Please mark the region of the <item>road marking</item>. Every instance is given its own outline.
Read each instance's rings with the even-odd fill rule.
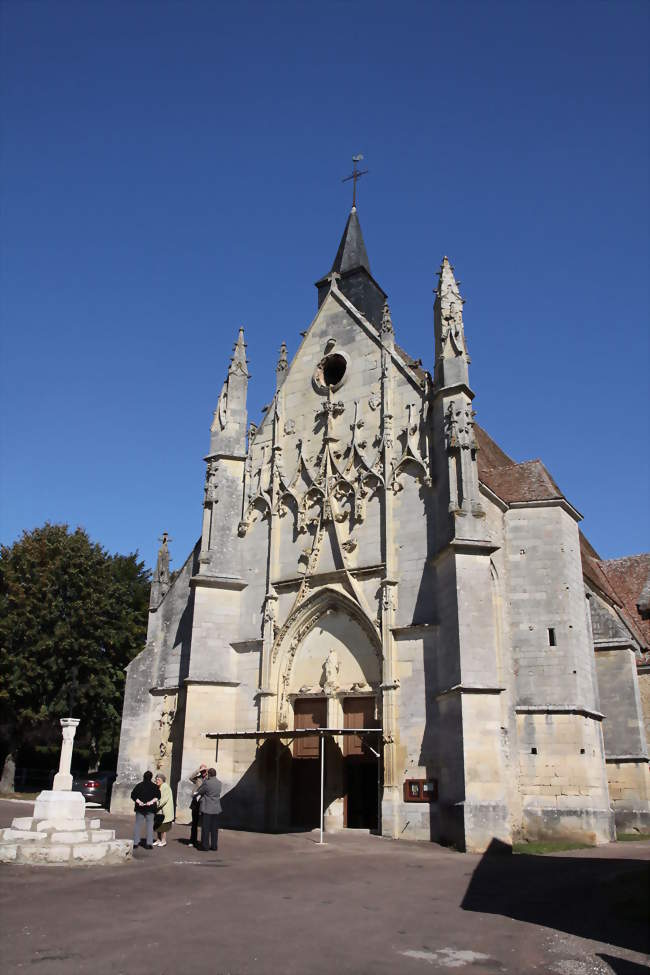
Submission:
[[[459,950],[448,948],[443,948],[435,951],[415,950],[415,949],[399,951],[404,956],[449,968],[458,968],[463,967],[476,961],[485,961],[490,959],[488,955],[470,950]]]

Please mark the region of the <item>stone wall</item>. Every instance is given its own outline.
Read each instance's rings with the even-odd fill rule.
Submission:
[[[650,744],[650,665],[645,665],[642,667],[638,668],[638,681],[642,711],[645,729],[646,742]]]

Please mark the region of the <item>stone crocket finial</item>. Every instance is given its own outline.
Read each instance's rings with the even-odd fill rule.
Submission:
[[[277,388],[280,388],[286,377],[288,369],[287,347],[285,342],[283,341],[280,348],[279,357],[276,369],[276,380]]]
[[[469,363],[470,361],[465,340],[463,318],[463,307],[464,301],[459,290],[459,282],[455,279],[454,269],[445,255],[442,261],[439,273],[439,282],[435,291],[436,323],[439,334],[439,357],[443,358],[462,357]]]
[[[239,372],[243,375],[249,378],[246,355],[246,343],[244,339],[244,327],[240,326],[237,339],[233,349],[233,354],[229,368],[229,374]]]
[[[156,567],[153,573],[150,596],[150,609],[153,610],[157,609],[170,587],[170,555],[168,547],[168,543],[170,539],[167,532],[163,532],[159,540],[161,544],[158,551]]]
[[[394,344],[394,332],[391,314],[388,302],[389,301],[385,300],[382,315],[381,329],[380,329],[382,340],[385,344],[390,345]]]

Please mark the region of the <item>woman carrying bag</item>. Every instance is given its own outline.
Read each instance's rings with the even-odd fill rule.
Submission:
[[[171,828],[174,818],[174,802],[172,792],[164,774],[158,773],[155,780],[160,792],[160,799],[157,806],[154,822],[154,828],[157,833],[158,839],[154,842],[153,846],[163,847],[167,845],[166,834]]]

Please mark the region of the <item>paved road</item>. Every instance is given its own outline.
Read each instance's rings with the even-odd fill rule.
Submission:
[[[134,862],[122,867],[40,867],[8,865],[0,870],[0,967],[4,975],[27,971],[43,975],[180,975],[431,975],[438,972],[461,975],[548,975],[648,975],[648,933],[637,895],[647,888],[650,843],[628,843],[546,857],[461,855],[433,844],[397,842],[351,832],[336,835],[320,848],[317,834],[264,835],[222,830],[219,853],[199,853],[187,845],[187,827],[174,827],[166,850],[136,851]],[[29,815],[29,805],[0,801],[0,824],[5,825],[16,815]],[[103,824],[128,837],[131,821],[103,814]]]

